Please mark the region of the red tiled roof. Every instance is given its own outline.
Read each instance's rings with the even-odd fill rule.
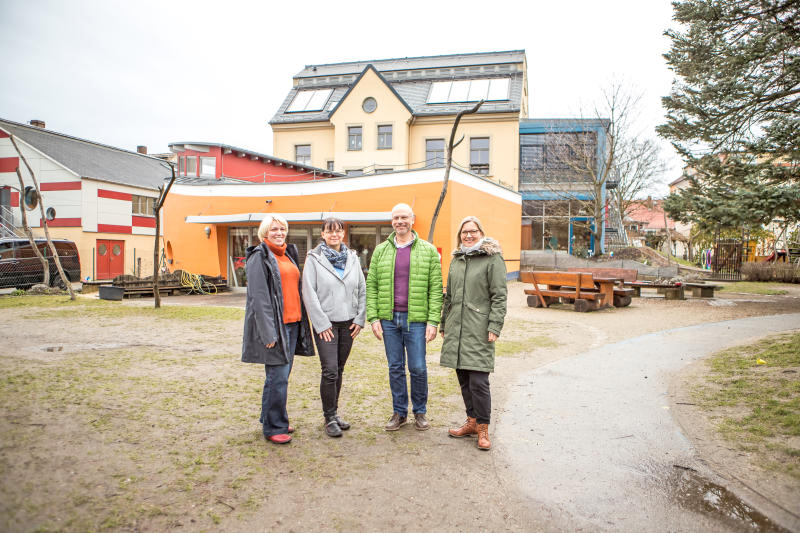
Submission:
[[[643,226],[643,229],[658,230],[663,230],[665,226],[664,212],[659,199],[651,202],[639,202],[634,204],[629,211],[625,218],[629,220],[637,222]],[[668,225],[670,229],[675,229],[675,221],[667,216]]]

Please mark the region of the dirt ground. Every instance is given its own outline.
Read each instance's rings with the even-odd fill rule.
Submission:
[[[512,466],[504,461],[503,443],[495,440],[492,452],[478,452],[473,440],[447,439],[446,429],[463,421],[463,408],[452,371],[438,366],[439,339],[429,347],[429,415],[433,428],[419,433],[410,425],[393,434],[381,431],[392,410],[382,345],[365,332],[357,340],[344,382],[340,411],[354,426],[343,438],[334,440],[324,436],[318,394],[319,366],[311,357],[296,361],[290,384],[290,416],[297,429],[293,443],[281,448],[264,441],[257,423],[261,377],[257,365],[240,364],[241,320],[237,310],[210,312],[213,306],[243,307],[243,295],[165,297],[165,307],[184,306],[171,320],[144,310],[151,300],[125,302],[110,310],[105,306],[0,308],[0,325],[7,334],[0,347],[0,531],[57,530],[187,530],[260,531],[280,527],[289,531],[318,530],[400,531],[409,529],[519,531],[552,530],[546,510],[524,500],[503,473]],[[608,343],[666,329],[751,316],[800,311],[800,288],[790,286],[786,296],[759,296],[720,292],[718,299],[673,301],[649,297],[634,299],[631,307],[578,314],[565,305],[546,309],[527,308],[520,283],[509,284],[509,310],[492,382],[494,424],[503,424],[507,384],[519,372]],[[681,422],[702,453],[714,456],[714,471],[729,472],[757,487],[772,480],[757,469],[741,465],[747,458],[717,453],[721,443],[710,427],[692,419],[699,415],[681,411]]]

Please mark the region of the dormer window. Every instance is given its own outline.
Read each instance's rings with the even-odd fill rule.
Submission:
[[[457,80],[438,82],[433,82],[427,98],[427,103],[445,103],[468,102],[476,102],[482,99],[489,101],[500,101],[509,99],[509,78],[496,78],[492,79]]]
[[[287,108],[287,112],[303,112],[322,111],[330,96],[334,89],[320,89],[318,90],[303,90],[296,93],[292,101]]]

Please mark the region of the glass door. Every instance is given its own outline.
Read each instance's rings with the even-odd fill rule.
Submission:
[[[258,240],[257,235],[257,228],[253,227],[234,227],[229,229],[229,262],[228,266],[229,274],[228,279],[231,280],[231,285],[243,287],[246,286],[246,275],[245,271],[246,251],[247,247],[257,244]],[[235,282],[231,279],[235,276]]]

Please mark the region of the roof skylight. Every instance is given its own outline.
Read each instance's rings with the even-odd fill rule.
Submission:
[[[433,82],[426,103],[446,103],[478,101],[482,99],[489,101],[509,100],[509,78],[496,78],[492,79],[456,80],[451,81]]]
[[[310,90],[298,91],[286,111],[289,112],[302,112],[319,111],[323,110],[333,90],[334,89],[321,89],[317,90]]]

